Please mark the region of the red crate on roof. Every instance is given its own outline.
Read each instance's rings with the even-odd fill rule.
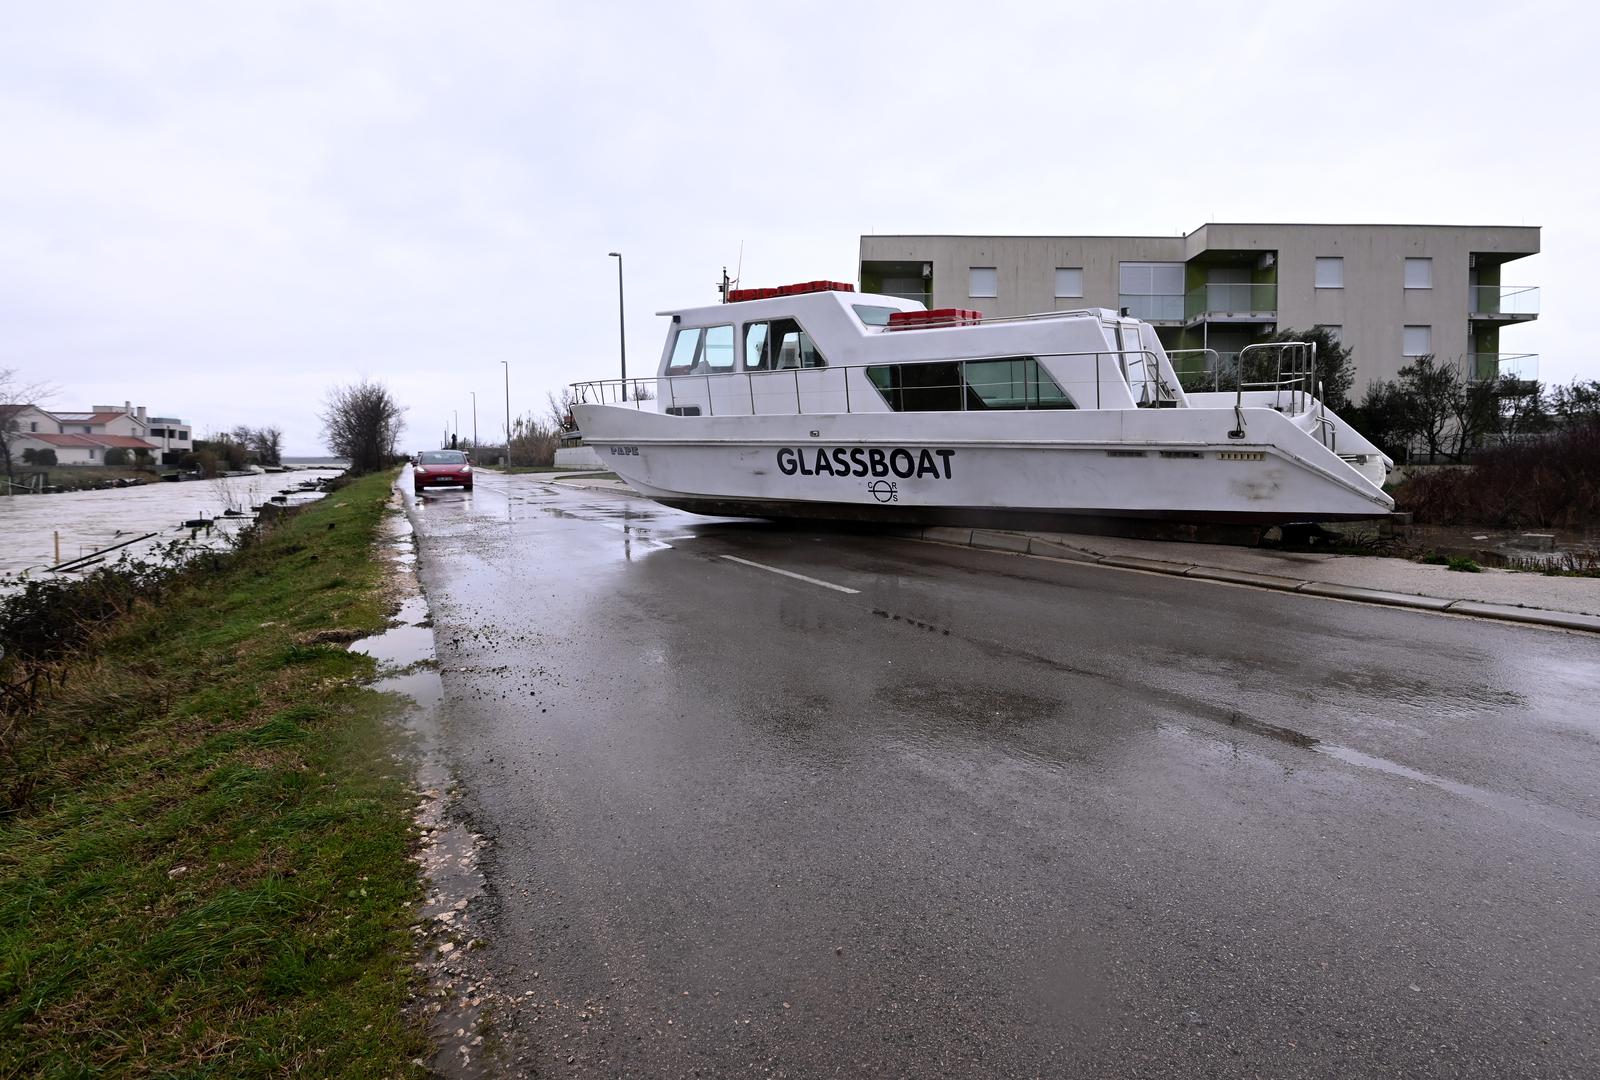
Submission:
[[[888,327],[892,330],[939,328],[957,326],[976,325],[982,322],[982,312],[970,309],[957,309],[951,308],[920,311],[899,311],[890,313]]]
[[[796,283],[774,288],[751,288],[730,290],[727,295],[728,303],[828,291],[855,292],[854,284],[819,280],[810,282]]]

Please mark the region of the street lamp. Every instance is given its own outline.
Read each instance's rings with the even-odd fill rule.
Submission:
[[[619,344],[621,363],[621,400],[625,402],[627,398],[625,332],[623,274],[623,261],[621,252],[610,252],[608,257],[615,257],[618,261],[619,326]]]
[[[476,409],[476,396],[475,391],[471,391],[472,405],[473,439],[472,443],[474,453],[477,454],[478,442],[477,420]]]
[[[509,393],[509,368],[508,361],[502,360],[505,376],[505,430],[506,448],[505,465],[509,468],[511,464]]]

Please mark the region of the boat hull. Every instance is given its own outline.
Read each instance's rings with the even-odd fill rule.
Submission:
[[[994,420],[979,414],[851,414],[739,417],[680,417],[616,406],[592,405],[574,409],[585,436],[602,460],[641,493],[667,505],[707,515],[1066,529],[1089,521],[1126,520],[1267,525],[1295,522],[1369,519],[1390,513],[1393,502],[1357,471],[1273,409],[1246,410],[1245,437],[1229,438],[1238,423],[1233,410],[1143,410],[1036,413],[1009,416],[1005,440],[994,439]]]

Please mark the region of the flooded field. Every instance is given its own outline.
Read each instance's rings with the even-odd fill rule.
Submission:
[[[305,480],[333,476],[332,469],[306,469],[288,473],[173,483],[154,483],[131,488],[43,495],[0,497],[0,586],[23,571],[43,572],[56,563],[59,537],[59,557],[64,562],[131,540],[137,541],[111,554],[113,559],[124,550],[138,556],[167,541],[191,537],[222,543],[254,519],[249,510]],[[287,496],[290,505],[321,497],[317,492],[296,492]],[[210,531],[184,527],[185,520],[216,519]],[[228,510],[243,511],[244,517],[224,517]]]

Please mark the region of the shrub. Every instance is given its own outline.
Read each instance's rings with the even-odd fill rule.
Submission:
[[[1468,523],[1509,527],[1583,528],[1600,523],[1600,425],[1582,424],[1548,437],[1507,444],[1484,453],[1475,466],[1416,476],[1400,487],[1396,493],[1397,509],[1411,512],[1419,523],[1440,524]]]

